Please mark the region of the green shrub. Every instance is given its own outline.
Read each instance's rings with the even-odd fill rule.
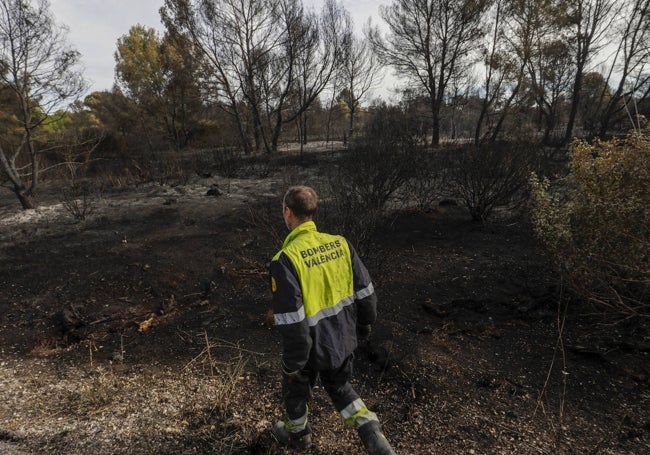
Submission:
[[[583,141],[572,144],[570,151],[570,175],[552,184],[546,179],[540,180],[532,175],[532,213],[535,229],[552,255],[557,259],[570,285],[578,295],[602,308],[624,316],[650,315],[650,178],[650,136],[635,131],[626,138],[590,144]]]

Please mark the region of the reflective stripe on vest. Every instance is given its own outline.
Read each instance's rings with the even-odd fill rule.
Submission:
[[[372,283],[370,285],[356,293],[353,298],[346,298],[332,307],[326,308],[311,317],[307,318],[308,325],[311,327],[316,325],[321,319],[336,315],[345,307],[353,303],[355,299],[361,299],[370,295],[375,291]],[[274,314],[275,325],[293,324],[302,321],[305,317],[304,306],[297,311],[278,314]]]
[[[291,324],[296,323],[301,321],[305,318],[304,307],[301,307],[298,311],[294,312],[290,312],[277,314],[274,315],[274,318],[276,325],[280,325]]]

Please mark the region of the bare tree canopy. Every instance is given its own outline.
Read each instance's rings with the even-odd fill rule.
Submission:
[[[618,82],[610,95],[608,83],[604,85],[598,105],[598,111],[600,115],[600,128],[598,132],[601,137],[605,137],[610,126],[617,114],[626,109],[632,99],[642,100],[650,97],[650,74],[647,69],[650,61],[650,0],[634,0],[625,4],[615,28],[618,38],[617,48],[612,58],[606,78],[607,83],[618,78]]]
[[[565,134],[565,143],[571,140],[580,102],[580,96],[585,75],[588,71],[588,66],[595,54],[603,48],[606,43],[612,22],[615,18],[615,7],[619,3],[614,0],[571,0],[566,2],[568,13],[566,18],[568,31],[568,41],[571,52],[575,72],[572,85],[570,111]]]
[[[208,64],[205,76],[207,87],[220,107],[234,117],[239,128],[240,139],[245,150],[252,150],[249,135],[253,136],[255,149],[270,152],[276,149],[283,125],[298,118],[311,105],[326,86],[335,68],[343,11],[334,0],[327,1],[320,17],[305,10],[300,0],[166,0],[160,14],[170,34],[188,34],[197,48],[201,50]],[[247,129],[252,123],[252,132]]]
[[[79,96],[85,89],[85,83],[78,68],[79,53],[66,44],[66,28],[57,25],[49,11],[49,2],[45,0],[26,1],[22,0],[0,0],[0,85],[14,95],[10,98],[15,105],[16,127],[13,133],[0,138],[0,164],[13,186],[14,191],[25,209],[34,208],[33,194],[39,179],[39,150],[37,140],[38,128],[48,121],[48,116],[65,103]]]
[[[369,41],[366,37],[361,38],[354,34],[354,23],[350,16],[346,14],[344,38],[341,49],[341,60],[338,72],[339,84],[342,90],[338,95],[340,102],[344,105],[348,119],[348,136],[351,137],[355,131],[355,121],[362,102],[371,89],[375,88],[381,81],[380,71],[381,64],[373,50]]]
[[[420,86],[430,98],[432,118],[432,144],[438,144],[440,137],[440,113],[447,87],[452,79],[466,73],[471,63],[471,54],[477,48],[479,41],[483,36],[482,21],[493,0],[394,0],[391,5],[380,8],[380,14],[389,29],[384,39],[378,28],[371,29],[368,34],[375,50],[383,62],[394,67],[396,71]]]

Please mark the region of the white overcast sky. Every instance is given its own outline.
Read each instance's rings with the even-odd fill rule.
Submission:
[[[51,10],[57,22],[69,27],[68,42],[80,52],[85,69],[84,73],[91,86],[89,91],[110,90],[113,84],[115,63],[114,55],[118,38],[126,34],[132,26],[137,24],[163,31],[158,11],[165,1],[161,0],[50,0]],[[377,23],[379,5],[388,4],[391,0],[343,0],[342,2],[354,19],[356,27],[359,31],[371,15],[374,23]],[[323,0],[305,0],[305,5],[311,5],[320,10]]]

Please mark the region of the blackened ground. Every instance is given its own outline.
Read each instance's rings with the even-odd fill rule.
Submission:
[[[90,219],[77,223],[59,206],[54,188],[38,213],[22,215],[9,195],[4,193],[0,256],[0,395],[0,453],[283,453],[267,432],[281,412],[278,389],[280,344],[270,316],[266,264],[285,234],[278,205],[285,180],[280,174],[262,181],[202,178],[182,187],[154,185],[103,195]],[[369,343],[360,347],[355,359],[355,385],[367,404],[381,417],[387,435],[399,454],[633,454],[650,453],[650,372],[648,327],[607,322],[567,295],[524,218],[499,217],[487,225],[474,224],[462,208],[451,205],[426,213],[400,211],[384,221],[366,259],[380,297],[379,318]],[[361,454],[361,446],[353,430],[345,429],[321,388],[316,388],[310,410],[316,454]],[[221,191],[207,195],[217,184]]]

